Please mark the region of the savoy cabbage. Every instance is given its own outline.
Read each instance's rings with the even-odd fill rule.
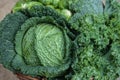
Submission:
[[[2,64],[6,66],[4,67],[11,69],[11,70],[14,69],[21,73],[30,75],[35,76],[39,76],[37,75],[49,77],[54,77],[62,75],[69,68],[71,60],[71,55],[70,57],[71,51],[70,53],[71,48],[71,44],[72,44],[69,31],[68,26],[68,24],[64,18],[52,9],[44,6],[33,6],[33,7],[25,9],[24,11],[21,11],[13,13],[7,15],[4,20],[0,23],[0,27],[2,27],[1,32],[1,41],[2,41],[0,50],[1,52],[1,56]],[[28,13],[27,15],[25,14]]]

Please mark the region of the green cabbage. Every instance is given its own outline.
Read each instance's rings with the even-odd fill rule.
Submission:
[[[58,14],[61,14],[68,19],[70,18],[72,14],[70,10],[69,9],[69,5],[70,5],[69,1],[65,0],[19,0],[14,7],[13,6],[12,12],[16,12],[22,9],[29,8],[35,5],[42,5],[52,8],[56,11],[60,13]]]
[[[28,8],[24,9],[18,12],[12,13],[7,15],[4,20],[0,23],[0,27],[2,28],[0,32],[1,32],[1,42],[2,40],[0,51],[2,64],[7,68],[8,68],[16,72],[21,72],[19,73],[27,74],[33,76],[37,76],[54,77],[61,76],[65,74],[67,69],[69,69],[71,62],[71,47],[72,43],[71,38],[71,32],[70,32],[68,23],[67,23],[65,18],[60,15],[55,11],[51,8],[43,6],[37,5],[35,5],[30,8]],[[26,14],[27,12],[27,16]]]

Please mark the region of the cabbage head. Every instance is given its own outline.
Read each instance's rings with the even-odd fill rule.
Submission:
[[[33,7],[23,9],[17,12],[11,13],[6,16],[1,22],[0,25],[0,38],[1,40],[0,45],[1,43],[0,50],[0,60],[3,65],[7,68],[16,72],[33,76],[40,76],[51,77],[55,77],[59,76],[64,75],[69,68],[71,61],[71,52],[70,54],[71,46],[71,38],[72,38],[71,34],[72,34],[69,29],[69,26],[65,18],[61,15],[60,15],[55,11],[52,8],[38,5],[34,6],[31,6]]]

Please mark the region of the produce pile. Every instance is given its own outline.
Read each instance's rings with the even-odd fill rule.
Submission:
[[[102,0],[20,0],[14,7],[11,14],[10,12],[0,23],[0,63],[4,65],[8,69],[15,73],[19,73],[30,76],[35,77],[44,77],[48,80],[114,80],[120,76],[120,3],[116,0],[106,0],[105,5],[103,5]]]

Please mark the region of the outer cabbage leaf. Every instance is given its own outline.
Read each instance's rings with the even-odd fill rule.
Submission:
[[[10,69],[12,69],[11,64],[11,62],[15,55],[16,54],[14,50],[14,37],[16,33],[17,30],[21,28],[20,27],[25,21],[28,17],[23,14],[19,12],[17,12],[13,14],[9,14],[4,18],[5,19],[1,21],[0,24],[0,29],[1,27],[0,32],[0,45],[1,43],[0,48],[0,53],[1,57],[0,58],[0,62],[6,67]]]

